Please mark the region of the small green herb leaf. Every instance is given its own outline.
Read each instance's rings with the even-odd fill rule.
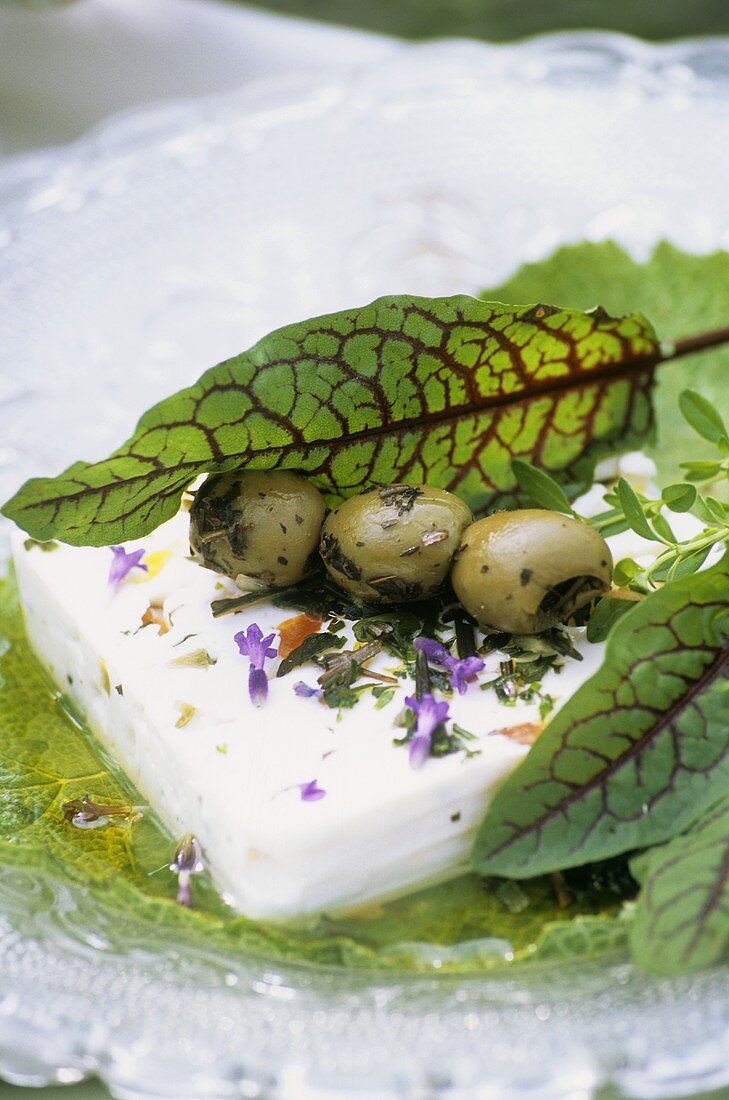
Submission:
[[[708,502],[706,498],[699,495],[694,503],[693,510],[694,514],[705,523],[711,526],[715,525],[719,518],[715,513],[715,509]],[[723,516],[719,522],[723,522]]]
[[[637,495],[632,487],[622,476],[616,484],[616,492],[626,520],[632,530],[644,538],[655,542],[655,535],[648,523],[643,508]]]
[[[395,695],[395,688],[385,688],[381,689],[375,688],[372,693],[376,698],[375,709],[379,710],[382,709],[391,702]]]
[[[630,558],[620,559],[614,566],[613,580],[616,585],[621,586],[629,585],[642,575],[643,570],[640,565]]]
[[[729,505],[725,504],[713,497],[708,496],[704,498],[709,512],[714,516],[714,523],[725,524],[729,518]]]
[[[675,582],[647,597],[611,630],[603,666],[561,709],[523,761],[498,791],[479,832],[473,854],[473,867],[481,873],[526,877],[596,860],[664,841],[692,823],[722,793],[729,778],[729,733],[726,722],[727,679],[729,675],[729,564],[726,559],[710,570]]]
[[[334,498],[350,495],[366,484],[407,478],[456,491],[477,511],[514,502],[516,487],[510,463],[519,456],[575,481],[588,460],[642,442],[651,426],[650,390],[660,350],[651,326],[640,314],[611,319],[604,311],[586,313],[545,306],[511,306],[463,296],[433,299],[399,296],[380,299],[370,305],[287,326],[265,337],[250,350],[211,369],[194,385],[159,403],[143,416],[131,438],[106,460],[89,464],[78,462],[56,478],[31,479],[2,509],[37,539],[57,538],[75,545],[107,545],[143,536],[176,513],[182,491],[200,474],[242,468],[300,470]]]
[[[632,862],[631,870],[642,885],[629,938],[632,952],[639,966],[652,973],[661,975],[695,970],[729,957],[729,798],[724,798],[683,835],[675,837],[670,843],[645,853]]]
[[[522,459],[514,459],[512,463],[512,471],[520,487],[526,496],[538,505],[544,508],[573,515],[573,511],[566,495],[560,484],[545,471],[534,466]]]
[[[308,635],[301,644],[292,651],[281,663],[277,672],[277,677],[282,677],[303,664],[312,661],[317,657],[326,652],[341,649],[345,643],[345,638],[329,632],[320,632]]]
[[[688,512],[693,506],[697,496],[697,491],[695,486],[685,483],[676,483],[665,487],[662,491],[661,497],[671,511],[678,512]]]
[[[701,482],[714,479],[720,474],[722,467],[720,462],[711,461],[695,460],[680,463],[680,467],[685,471],[685,476],[688,481],[695,482]]]
[[[687,555],[678,560],[673,567],[671,571],[671,579],[676,579],[681,577],[688,576],[698,571],[705,561],[713,548],[711,545]]]
[[[670,545],[675,545],[677,541],[676,536],[666,518],[660,512],[653,516],[651,525],[655,533],[659,539]]]
[[[681,411],[687,421],[699,435],[723,449],[729,449],[729,443],[727,429],[720,414],[713,404],[702,395],[692,389],[686,389],[679,395],[679,403]]]

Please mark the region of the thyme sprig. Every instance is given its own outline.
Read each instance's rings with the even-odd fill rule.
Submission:
[[[729,505],[715,496],[698,492],[697,485],[717,486],[725,492],[729,481],[729,432],[718,410],[705,398],[694,390],[684,390],[679,399],[679,406],[684,417],[696,432],[715,447],[717,454],[715,459],[683,462],[684,480],[664,487],[658,497],[651,498],[636,491],[625,478],[620,478],[604,497],[608,508],[597,515],[586,519],[575,513],[562,487],[545,471],[518,460],[513,463],[514,473],[523,491],[537,504],[563,512],[591,525],[606,537],[630,530],[650,541],[662,544],[663,548],[652,563],[644,569],[630,558],[617,562],[614,579],[616,584],[644,594],[662,584],[698,571],[712,552],[729,547]],[[666,510],[676,513],[689,512],[702,522],[702,529],[685,539],[678,538],[665,515]]]

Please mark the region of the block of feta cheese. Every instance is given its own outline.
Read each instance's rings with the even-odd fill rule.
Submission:
[[[476,736],[477,756],[458,752],[411,768],[406,749],[392,742],[403,733],[393,723],[414,685],[402,681],[393,699],[379,710],[368,691],[354,708],[337,713],[315,697],[301,698],[292,688],[299,679],[315,686],[318,669],[313,664],[276,679],[277,660],[268,661],[269,691],[266,703],[255,707],[248,695],[248,659],[240,655],[234,635],[255,621],[266,635],[292,614],[267,602],[215,619],[210,601],[237,594],[234,584],[197,564],[189,557],[187,515],[183,513],[127,550],[142,549],[147,570],[133,569],[116,589],[108,583],[112,550],[61,546],[52,553],[41,552],[16,533],[14,556],[30,642],[60,689],[70,696],[98,740],[124,770],[176,839],[189,832],[198,837],[216,885],[236,909],[252,918],[285,921],[320,912],[340,912],[444,880],[466,870],[474,834],[497,787],[529,749],[503,730],[540,721],[538,701],[505,706],[492,691],[474,686],[449,700],[452,718]],[[542,686],[558,708],[599,667],[604,647],[590,644],[573,631],[584,660],[567,659],[560,673],[548,671]],[[326,795],[310,801],[301,796],[313,780]],[[480,679],[499,674],[499,655],[494,655]],[[371,667],[386,673],[394,661],[381,654]]]

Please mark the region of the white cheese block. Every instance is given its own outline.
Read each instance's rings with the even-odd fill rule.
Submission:
[[[538,702],[504,706],[493,693],[472,685],[467,694],[449,699],[453,719],[477,736],[479,755],[431,758],[417,771],[410,766],[407,750],[392,743],[403,732],[392,725],[413,685],[403,682],[392,701],[380,710],[367,692],[356,707],[337,713],[314,698],[297,697],[292,686],[300,678],[314,686],[319,670],[313,664],[276,680],[277,659],[270,661],[268,702],[255,708],[247,693],[249,659],[240,655],[232,636],[255,620],[266,634],[292,614],[265,603],[214,620],[210,601],[237,592],[231,584],[188,558],[187,516],[183,513],[129,549],[144,547],[150,572],[133,571],[116,592],[107,584],[111,550],[61,547],[50,553],[26,546],[19,532],[13,549],[30,642],[59,687],[70,696],[103,746],[115,758],[175,837],[192,832],[199,840],[215,882],[234,907],[252,918],[285,921],[324,911],[341,912],[452,877],[466,869],[475,832],[497,787],[528,749],[499,730],[539,720]],[[542,684],[558,708],[599,667],[604,647],[590,644],[574,631],[584,661],[567,660],[561,672],[548,672]],[[139,628],[149,604],[162,604],[173,626],[162,635],[154,624]],[[203,648],[216,663],[207,668],[172,667],[170,662]],[[315,779],[327,794],[317,801],[302,801],[300,786]],[[490,658],[482,681],[498,673],[499,655]],[[395,662],[382,654],[371,667],[386,672]],[[178,724],[191,707],[195,712],[185,725]]]

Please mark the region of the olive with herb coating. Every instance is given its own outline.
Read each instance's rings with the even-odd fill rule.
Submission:
[[[444,581],[463,530],[473,517],[464,502],[449,492],[427,486],[392,485],[373,488],[347,500],[327,517],[322,530],[320,552],[329,573],[340,586],[364,602],[387,603],[415,600],[432,595]]]
[[[284,471],[238,471],[233,473],[209,476],[197,492],[190,510],[190,549],[205,566],[233,578],[253,578],[269,589],[296,584],[318,565],[317,546],[327,506],[318,490],[300,475]]]
[[[518,634],[537,634],[567,619],[577,610],[610,588],[612,576],[612,557],[606,542],[598,532],[586,524],[556,512],[537,508],[496,513],[474,523],[464,531],[451,576],[455,592],[465,609],[472,614],[483,628]]]

